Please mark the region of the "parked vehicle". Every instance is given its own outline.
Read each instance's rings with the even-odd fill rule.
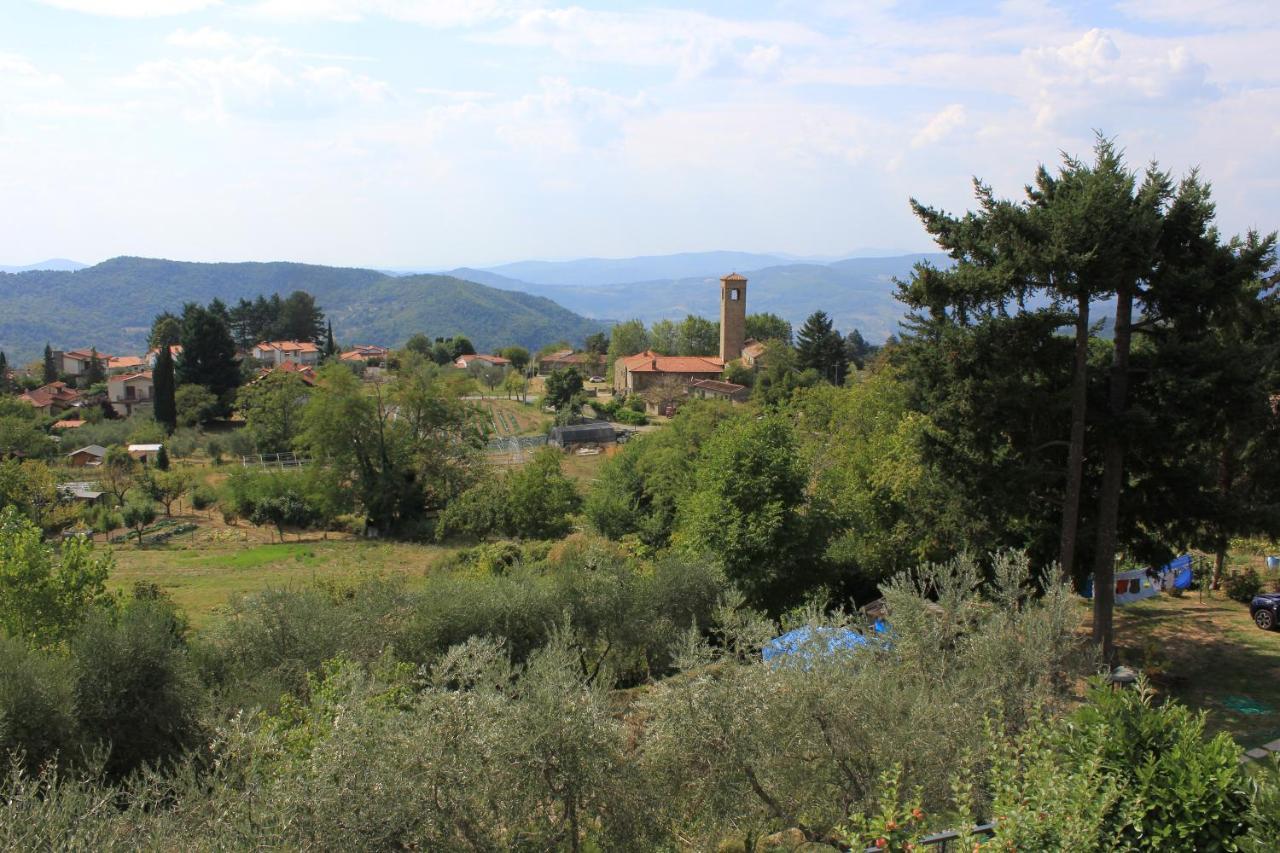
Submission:
[[[1262,593],[1254,597],[1250,606],[1251,616],[1258,627],[1264,630],[1274,630],[1280,623],[1280,593]]]
[[[596,375],[598,376],[591,376],[588,381],[595,383],[601,383],[605,382],[605,377]]]

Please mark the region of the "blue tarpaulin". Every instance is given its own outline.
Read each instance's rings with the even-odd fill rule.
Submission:
[[[807,658],[815,651],[822,652],[825,646],[825,654],[833,654],[839,651],[854,649],[868,644],[868,638],[854,630],[824,626],[815,627],[803,626],[773,639],[764,645],[762,652],[762,658],[767,661],[786,656],[797,656]],[[877,633],[886,633],[887,627],[883,621],[877,620],[872,629]]]
[[[1190,588],[1193,580],[1192,557],[1187,553],[1176,558],[1158,569],[1139,569],[1117,572],[1115,576],[1116,591],[1115,596],[1115,604],[1125,604],[1151,597],[1162,591],[1175,588],[1184,590]],[[1093,589],[1093,580],[1091,576],[1085,583],[1083,597],[1092,599]]]

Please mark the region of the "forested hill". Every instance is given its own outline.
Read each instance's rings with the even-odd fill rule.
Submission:
[[[417,331],[433,337],[466,334],[481,351],[515,343],[533,349],[562,339],[576,342],[607,325],[575,314],[547,298],[438,275],[391,276],[377,271],[290,263],[192,263],[122,256],[78,271],[35,271],[0,275],[0,346],[15,363],[36,358],[47,342],[56,347],[95,347],[112,354],[141,352],[152,318],[162,310],[179,311],[186,301],[207,302],[217,297],[226,302],[302,289],[312,294],[332,321],[340,343],[374,343],[395,346]]]

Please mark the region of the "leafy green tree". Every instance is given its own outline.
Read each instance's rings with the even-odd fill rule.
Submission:
[[[404,345],[404,349],[413,352],[415,352],[424,357],[431,358],[433,345],[431,339],[423,333],[419,332],[414,334],[409,337]]]
[[[124,447],[114,446],[108,448],[102,464],[98,471],[98,479],[101,486],[114,497],[117,504],[123,504],[127,493],[133,486],[138,463],[127,451]]]
[[[710,556],[723,566],[726,576],[744,592],[752,605],[777,613],[799,601],[805,593],[825,581],[821,534],[824,525],[808,497],[809,467],[801,453],[792,427],[782,416],[772,415],[717,431],[702,449],[697,464],[695,488],[680,504],[676,544],[686,551]]]
[[[679,354],[680,344],[680,328],[673,320],[663,319],[653,323],[650,327],[648,335],[650,349],[661,355],[674,356]]]
[[[153,371],[153,379],[154,399],[153,412],[155,420],[165,428],[166,432],[171,434],[177,425],[176,384],[174,360],[169,345],[164,345],[158,350]]]
[[[550,372],[546,377],[543,404],[559,412],[566,410],[571,407],[574,400],[579,399],[583,388],[583,377],[575,368],[564,368]]]
[[[594,332],[585,338],[583,347],[586,352],[601,355],[607,354],[609,348],[610,338],[608,332]]]
[[[177,421],[184,426],[191,427],[205,424],[216,418],[222,407],[214,393],[204,386],[192,384],[183,384],[177,388],[175,395],[175,405]]]
[[[455,360],[462,355],[472,355],[476,353],[474,346],[469,339],[460,335],[451,339],[451,360]]]
[[[749,387],[753,386],[755,379],[755,374],[753,370],[739,361],[735,361],[726,366],[723,376],[724,380],[733,383]]]
[[[758,369],[753,387],[753,399],[764,405],[773,407],[785,405],[797,389],[810,387],[820,382],[821,378],[815,369],[800,371],[796,351],[778,339],[766,342],[763,356],[758,360],[763,366]]]
[[[514,398],[518,397],[523,399],[526,381],[518,370],[507,371],[501,386],[509,398]]]
[[[241,380],[235,344],[225,323],[217,314],[196,304],[188,304],[183,311],[182,351],[177,360],[175,375],[178,385],[193,385],[205,387],[218,401],[220,409],[225,410],[225,405]]]
[[[104,586],[113,563],[109,555],[94,556],[90,543],[74,538],[68,539],[57,549],[45,544],[39,527],[21,514],[16,506],[5,506],[0,512],[0,627],[9,635],[34,645],[47,645],[58,641],[74,630],[89,609],[109,599]]]
[[[16,458],[0,461],[0,506],[12,506],[47,533],[58,531],[73,521],[77,513],[75,506],[60,499],[57,488],[57,480],[48,465],[38,460],[20,460]]]
[[[714,355],[719,352],[719,323],[690,314],[678,325],[676,354],[684,356],[703,356]]]
[[[148,472],[139,483],[140,489],[147,497],[163,506],[166,517],[172,517],[172,505],[191,489],[193,479],[190,473],[180,470],[168,470],[161,468],[155,473]]]
[[[47,342],[43,352],[42,371],[42,377],[44,385],[57,381],[61,372],[50,345]]]
[[[792,345],[793,331],[792,324],[775,314],[766,312],[765,313],[751,314],[746,317],[745,330],[747,337],[762,342],[773,340],[779,340],[788,345]]]
[[[650,339],[643,322],[637,319],[633,319],[616,325],[611,329],[608,355],[610,364],[618,358],[636,354],[644,351],[650,348]]]
[[[496,533],[518,538],[559,538],[571,530],[571,516],[581,505],[575,486],[561,471],[561,451],[549,447],[540,449],[529,462],[503,476],[485,478],[451,501],[442,514],[436,532],[437,538],[442,540],[450,536],[465,535],[481,540]]]
[[[528,365],[530,361],[530,355],[528,350],[524,347],[513,345],[501,349],[497,354],[509,360],[516,371],[523,371]]]
[[[148,496],[136,496],[130,498],[124,505],[121,512],[121,516],[125,526],[129,528],[135,533],[139,547],[143,544],[142,537],[144,530],[156,520],[156,513],[154,504]]]
[[[847,367],[843,339],[835,329],[829,316],[824,311],[816,311],[808,317],[797,335],[797,367],[801,370],[814,369],[822,379],[837,385],[843,384]]]
[[[439,508],[472,482],[474,464],[485,435],[478,411],[446,388],[435,367],[427,366],[401,373],[391,385],[373,384],[367,391],[343,364],[323,366],[304,411],[298,446],[350,484],[351,491],[364,512],[369,530],[392,531],[421,518],[424,511]]]
[[[54,447],[48,436],[41,428],[41,420],[36,411],[27,403],[11,397],[0,397],[0,455],[30,458],[41,458],[49,456]]]
[[[245,419],[247,429],[259,453],[277,453],[289,451],[301,429],[302,412],[308,397],[308,387],[297,374],[281,371],[272,371],[241,389],[238,396],[238,407]]]
[[[880,348],[867,342],[858,329],[853,329],[844,337],[844,350],[847,363],[854,365],[859,370],[865,369],[869,360]]]

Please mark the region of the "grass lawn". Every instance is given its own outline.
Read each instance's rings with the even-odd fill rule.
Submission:
[[[345,539],[328,541],[318,540],[278,543],[215,543],[203,542],[156,545],[140,549],[135,546],[115,546],[114,553],[116,564],[108,586],[126,591],[137,581],[151,581],[169,592],[197,627],[209,622],[233,595],[274,587],[303,586],[318,580],[353,579],[368,575],[404,575],[412,584],[455,549],[436,546]]]
[[[1207,713],[1209,731],[1228,731],[1247,749],[1280,738],[1280,632],[1264,632],[1253,625],[1246,606],[1217,593],[1190,591],[1181,598],[1164,595],[1116,608],[1116,634],[1120,662],[1147,671],[1157,689]]]

